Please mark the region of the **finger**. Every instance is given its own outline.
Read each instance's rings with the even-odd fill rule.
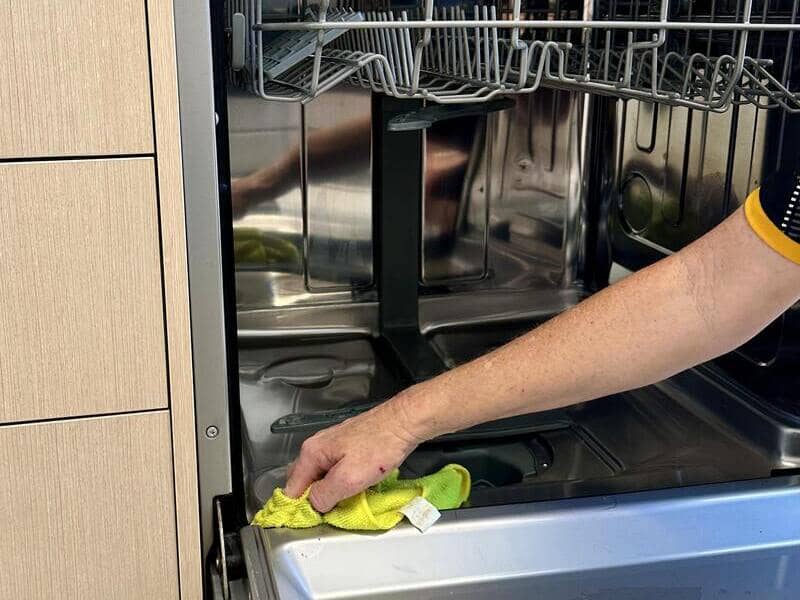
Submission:
[[[296,463],[296,461],[293,461],[287,465],[287,472],[286,470],[287,481],[292,478],[293,473],[295,469]]]
[[[328,512],[335,507],[337,503],[366,489],[374,481],[369,481],[364,475],[362,466],[342,461],[329,470],[325,477],[313,484],[310,491],[309,499],[313,507],[318,511],[322,513]]]
[[[325,473],[325,471],[315,455],[307,452],[301,452],[299,457],[290,467],[287,481],[284,491],[287,496],[294,498],[298,497],[313,483],[322,477]]]

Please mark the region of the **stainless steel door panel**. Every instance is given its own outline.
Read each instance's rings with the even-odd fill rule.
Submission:
[[[243,549],[247,553],[265,553],[267,566],[261,576],[271,578],[271,588],[279,600],[318,598],[545,598],[549,600],[704,599],[795,599],[800,584],[800,483],[796,477],[771,480],[595,498],[447,512],[425,535],[404,524],[385,534],[346,533],[323,527],[310,530],[257,530]],[[265,589],[264,581],[252,581],[250,589]]]

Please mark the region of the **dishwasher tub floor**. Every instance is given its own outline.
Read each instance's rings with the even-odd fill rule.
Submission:
[[[773,466],[760,449],[695,415],[658,387],[653,386],[565,409],[537,414],[528,433],[518,427],[509,429],[513,435],[504,435],[502,426],[489,435],[470,440],[436,441],[421,446],[401,467],[402,476],[413,477],[427,474],[452,461],[464,464],[472,473],[474,483],[469,506],[484,506],[767,477]],[[348,339],[300,340],[296,344],[240,349],[240,390],[242,421],[242,446],[248,519],[259,509],[275,487],[285,483],[286,465],[296,457],[309,432],[272,434],[269,427],[275,420],[290,413],[323,411],[362,404],[393,396],[403,386],[369,337]],[[495,327],[435,334],[431,341],[447,364],[460,364],[499,345],[533,326],[529,323],[506,327]]]

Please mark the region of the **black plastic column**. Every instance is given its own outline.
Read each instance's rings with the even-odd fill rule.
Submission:
[[[419,332],[419,286],[420,274],[423,170],[423,130],[388,132],[388,123],[393,117],[421,109],[422,103],[416,100],[403,100],[376,94],[373,97],[373,196],[374,242],[376,281],[379,298],[379,322],[382,341],[396,358],[410,383],[427,379],[445,370],[445,364]]]

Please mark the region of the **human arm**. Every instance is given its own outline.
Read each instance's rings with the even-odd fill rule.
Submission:
[[[420,442],[490,420],[565,406],[653,383],[731,350],[746,342],[800,298],[800,266],[780,255],[756,235],[740,209],[713,230],[684,249],[602,291],[523,336],[482,357],[424,383],[412,387],[376,408],[309,438],[293,467],[285,491],[296,496],[312,483],[310,500],[317,509],[325,512],[341,500],[380,480],[385,471],[399,465]]]

